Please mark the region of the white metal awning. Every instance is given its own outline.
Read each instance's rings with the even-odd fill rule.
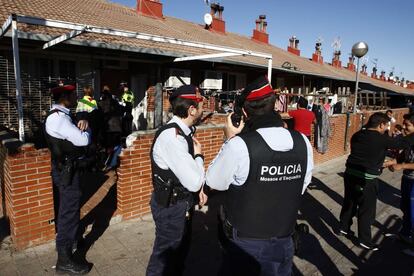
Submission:
[[[190,41],[169,37],[129,31],[100,27],[49,19],[13,14],[7,18],[0,30],[0,39],[12,26],[12,38],[13,50],[14,68],[16,84],[16,91],[17,105],[19,120],[19,138],[24,143],[24,126],[23,121],[22,92],[20,71],[19,50],[17,23],[21,23],[40,26],[69,30],[70,32],[53,39],[43,45],[43,49],[49,48],[61,43],[69,40],[84,33],[91,33],[130,38],[177,45],[209,50],[218,52],[216,53],[176,58],[174,62],[197,60],[201,60],[224,57],[239,56],[251,56],[268,59],[268,78],[271,82],[272,72],[272,55],[270,54],[235,48],[205,43]]]

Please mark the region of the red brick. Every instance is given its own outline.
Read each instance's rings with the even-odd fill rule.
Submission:
[[[27,178],[29,180],[34,179],[38,179],[48,177],[50,177],[50,172],[44,172],[42,173],[37,173],[32,175],[28,175]]]

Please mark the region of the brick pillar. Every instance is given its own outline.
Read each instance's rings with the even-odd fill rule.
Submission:
[[[213,112],[216,110],[216,97],[212,96],[209,99],[210,104],[209,105],[209,109],[212,113]]]
[[[151,167],[149,154],[151,145],[154,137],[154,131],[149,134],[138,135],[137,140],[135,140],[133,146],[123,151],[120,157],[120,166],[118,170],[117,194],[118,214],[121,215],[124,220],[138,217],[150,212],[149,203],[152,191],[151,172]]]
[[[6,211],[10,224],[11,237],[15,248],[20,249],[52,240],[55,238],[55,230],[53,222],[54,216],[53,191],[50,173],[51,169],[50,162],[50,155],[48,149],[36,150],[33,145],[24,145],[18,154],[8,155],[5,161],[4,167],[5,181],[5,191]]]
[[[148,103],[147,108],[147,116],[148,128],[151,129],[154,127],[154,123],[155,107],[155,88],[156,87],[152,86],[148,88],[147,93],[147,99]]]

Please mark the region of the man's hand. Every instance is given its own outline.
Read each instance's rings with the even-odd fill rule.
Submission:
[[[201,154],[202,154],[202,145],[200,143],[197,139],[193,137],[194,154],[194,155]]]
[[[383,168],[386,168],[397,164],[397,163],[396,159],[390,159],[392,160],[388,160],[383,163]]]
[[[233,112],[229,114],[228,113],[225,124],[224,132],[227,139],[231,139],[232,138],[241,132],[244,127],[244,123],[243,118],[241,119],[239,127],[236,127],[233,125],[231,117],[234,112]]]
[[[395,164],[389,167],[391,171],[399,171],[404,169],[404,164]]]
[[[206,204],[208,200],[208,196],[203,192],[203,188],[202,187],[199,193],[199,203],[200,207],[202,207]]]
[[[77,125],[77,126],[81,131],[85,131],[88,127],[88,121],[86,120],[80,120]]]

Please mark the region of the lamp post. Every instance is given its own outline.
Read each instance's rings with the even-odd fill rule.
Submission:
[[[356,113],[357,99],[358,95],[359,83],[359,68],[360,58],[364,56],[368,51],[368,45],[364,42],[358,42],[354,44],[352,48],[352,55],[356,56],[358,58],[357,63],[356,77],[355,94],[354,104],[353,113]]]

